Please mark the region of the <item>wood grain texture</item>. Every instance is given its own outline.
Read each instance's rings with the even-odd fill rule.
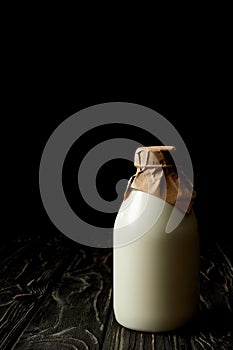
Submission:
[[[64,273],[60,282],[53,289],[51,293],[46,299],[44,303],[14,349],[16,350],[39,349],[100,349],[105,329],[112,292],[112,251],[107,249],[106,250],[84,249],[80,248],[75,259]]]
[[[14,240],[10,245],[1,247],[0,276],[0,349],[28,350],[55,349],[102,349],[106,350],[129,349],[164,349],[187,350],[214,349],[218,350],[223,349],[229,350],[233,349],[232,333],[233,317],[233,271],[232,264],[222,248],[217,244],[203,245],[201,259],[201,283],[200,310],[195,320],[184,328],[173,332],[162,334],[137,332],[124,328],[116,322],[112,308],[112,252],[108,249],[97,249],[84,247],[73,242],[58,234],[54,234],[46,241],[36,236],[23,236],[19,239]]]
[[[28,323],[34,315],[37,309],[50,287],[58,276],[66,262],[65,255],[71,251],[71,246],[68,240],[64,240],[60,235],[55,235],[49,240],[41,240],[40,236],[22,237],[16,241],[10,242],[10,246],[4,250],[5,254],[0,266],[0,349],[9,349],[15,342]]]
[[[112,311],[108,325],[104,343],[103,346],[103,350],[110,350],[108,349],[117,350],[121,349],[126,350],[137,350],[168,349],[172,349],[176,350],[181,349],[189,349],[186,335],[178,334],[174,333],[162,335],[162,334],[149,333],[133,331],[119,325],[116,321],[114,315]]]

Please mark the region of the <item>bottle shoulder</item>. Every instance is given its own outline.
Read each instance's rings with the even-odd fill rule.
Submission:
[[[123,202],[117,215],[114,226],[114,230],[117,235],[122,233],[122,236],[127,235],[137,238],[141,237],[148,232],[154,235],[155,238],[168,239],[169,235],[183,236],[183,234],[195,237],[198,235],[198,230],[196,217],[193,209],[190,214],[183,214],[180,210],[158,197],[138,190],[132,190],[129,197]],[[174,230],[169,233],[166,233],[167,224],[171,216],[172,212],[183,217],[178,226]]]

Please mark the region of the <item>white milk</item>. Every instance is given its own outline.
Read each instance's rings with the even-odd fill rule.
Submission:
[[[132,190],[128,198],[123,203],[115,221],[114,232],[114,240],[117,241],[117,229],[126,225],[131,243],[114,248],[114,310],[117,321],[124,326],[135,330],[156,332],[173,330],[186,324],[196,312],[199,300],[199,239],[196,219],[193,211],[185,217],[176,229],[170,233],[164,233],[171,211],[174,207],[161,199],[147,193],[136,190]],[[140,226],[142,230],[141,235],[145,229],[145,219],[148,224],[148,229],[146,233],[137,239],[132,239],[135,231],[140,232]],[[160,212],[162,206],[164,206],[161,214],[156,222],[154,222],[154,213]],[[138,220],[135,227],[135,220]]]

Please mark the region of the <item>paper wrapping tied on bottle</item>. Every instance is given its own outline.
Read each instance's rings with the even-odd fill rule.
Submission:
[[[193,185],[181,170],[179,170],[179,178],[178,175],[177,170],[170,153],[175,151],[175,147],[171,146],[152,146],[148,147],[141,147],[137,149],[135,153],[134,164],[137,169],[136,174],[131,177],[128,183],[124,196],[125,201],[133,188],[134,189],[149,193],[162,199],[173,205],[174,205],[182,211],[184,211],[188,214],[191,210],[195,193],[193,190]],[[188,208],[186,202],[190,197],[190,202]]]

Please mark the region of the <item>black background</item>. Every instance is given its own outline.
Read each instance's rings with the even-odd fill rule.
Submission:
[[[24,42],[15,41],[15,54],[7,64],[7,83],[5,87],[7,94],[7,111],[4,118],[4,125],[2,129],[4,174],[3,189],[6,194],[3,198],[5,205],[3,221],[7,228],[8,236],[25,230],[40,231],[44,234],[56,230],[44,210],[40,198],[38,182],[38,175],[40,158],[46,142],[53,131],[61,122],[77,111],[95,104],[116,101],[136,103],[152,108],[169,120],[179,132],[188,147],[193,163],[197,197],[195,205],[202,237],[211,240],[217,238],[230,244],[232,235],[230,206],[227,201],[231,198],[232,181],[230,168],[231,158],[230,94],[228,73],[227,52],[221,51],[221,60],[216,55],[216,46],[205,48],[205,44],[189,48],[184,40],[183,52],[176,48],[178,55],[171,49],[170,54],[157,60],[159,55],[148,52],[144,55],[144,62],[137,58],[136,52],[128,56],[122,54],[116,55],[114,51],[108,57],[104,53],[100,58],[96,50],[82,57],[83,50],[78,50],[77,54],[67,50],[62,52],[61,48],[50,50],[49,46],[27,38]],[[146,138],[143,143],[147,145]]]

